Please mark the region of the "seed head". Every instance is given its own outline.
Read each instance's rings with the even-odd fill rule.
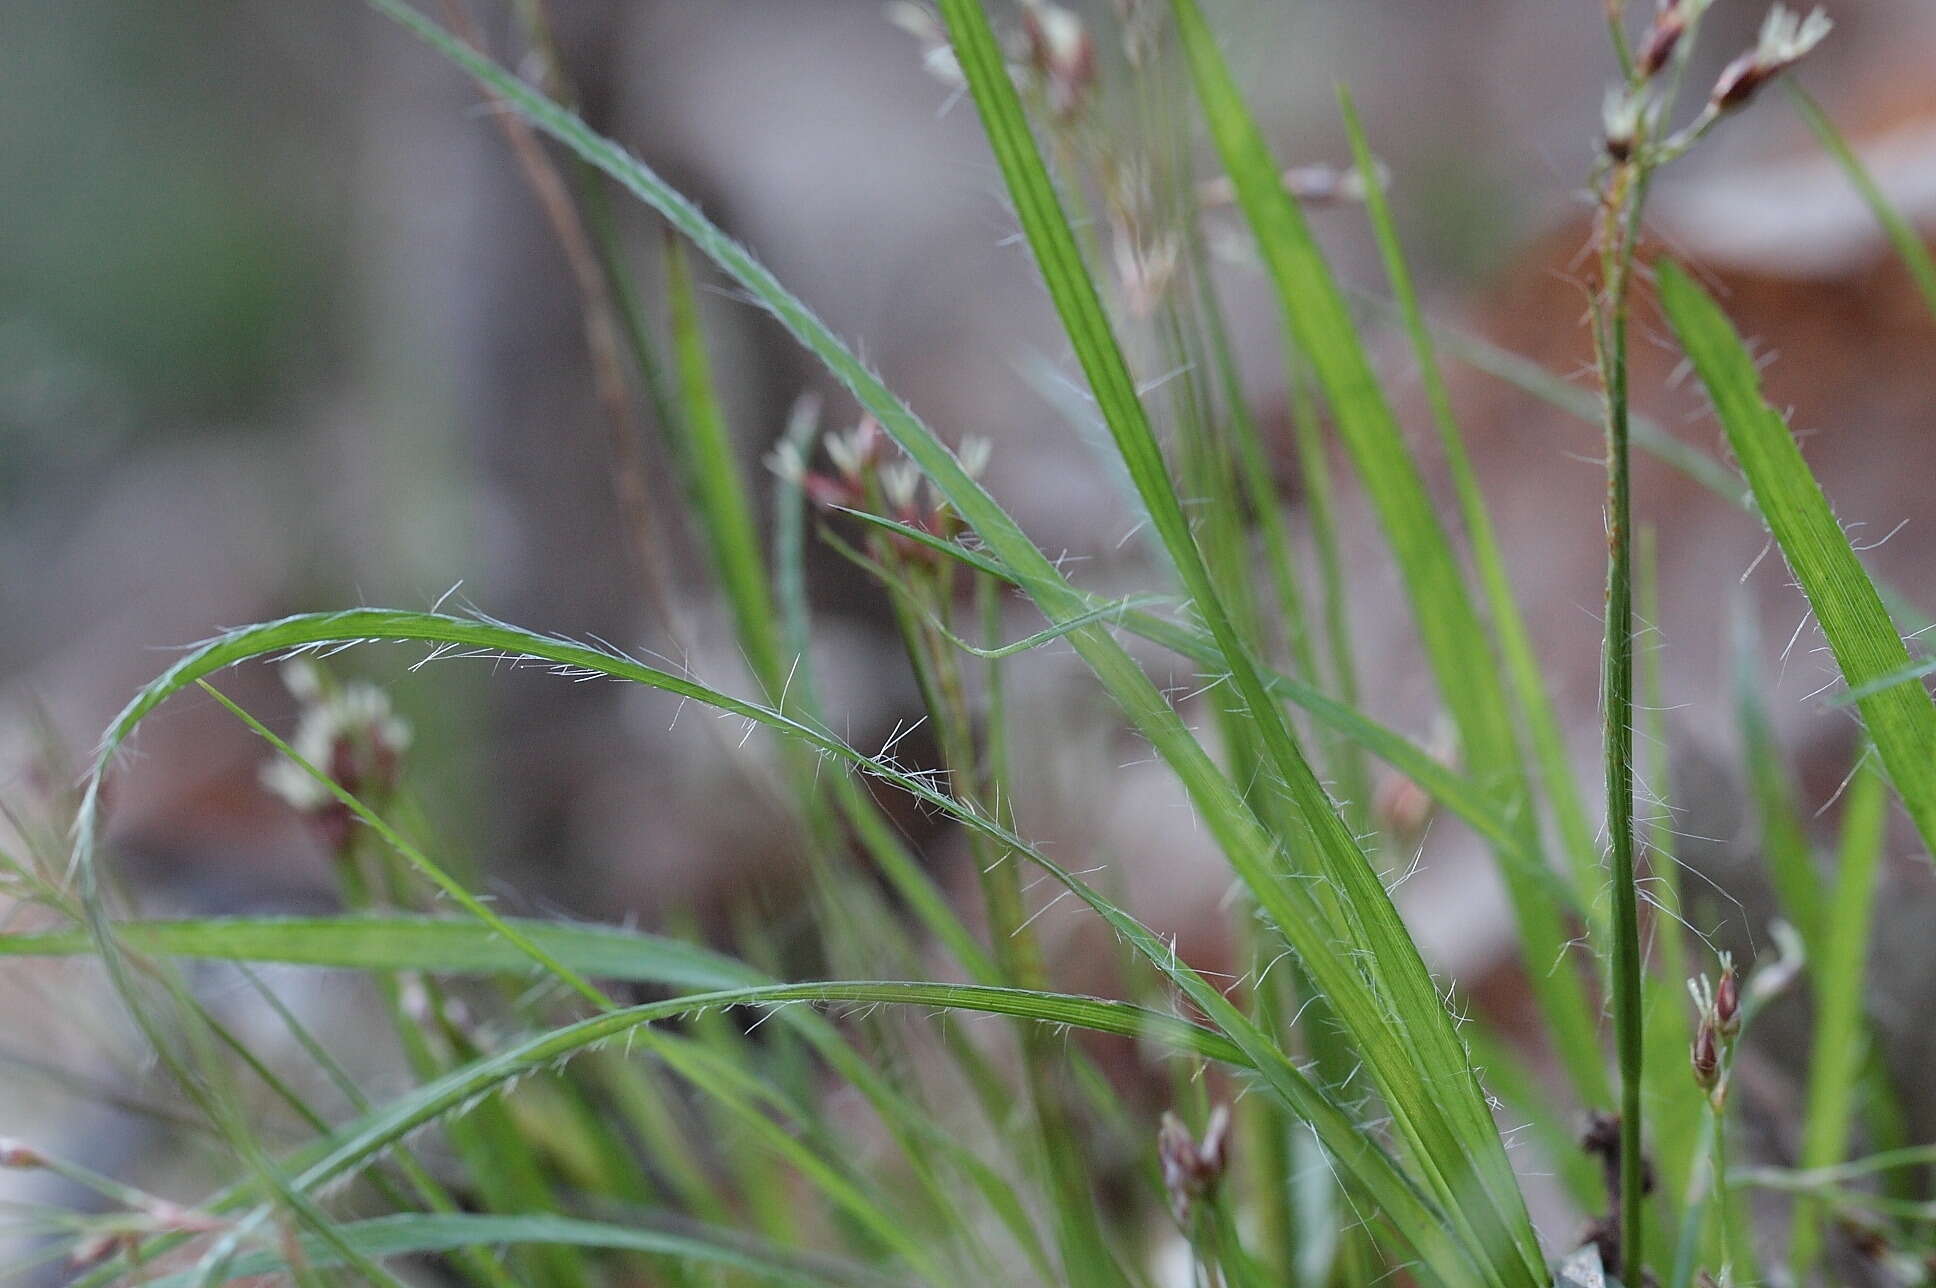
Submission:
[[[1737,57],[1723,70],[1710,95],[1710,108],[1717,112],[1733,111],[1743,106],[1768,82],[1795,65],[1818,45],[1834,27],[1823,9],[1817,8],[1802,19],[1779,2],[1768,13],[1754,48]]]

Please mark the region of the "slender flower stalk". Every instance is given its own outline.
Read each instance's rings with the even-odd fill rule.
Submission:
[[[1603,662],[1604,742],[1609,874],[1612,905],[1611,987],[1621,1091],[1619,1215],[1615,1262],[1639,1263],[1643,1247],[1641,1105],[1644,1034],[1635,829],[1634,704],[1634,635],[1629,363],[1629,323],[1642,215],[1652,174],[1685,153],[1720,119],[1745,104],[1761,85],[1794,65],[1828,34],[1829,22],[1818,10],[1801,20],[1781,5],[1772,7],[1755,47],[1729,64],[1696,117],[1676,133],[1666,129],[1704,4],[1701,0],[1662,0],[1637,58],[1625,34],[1624,5],[1610,0],[1607,13],[1624,82],[1606,98],[1597,237],[1601,285],[1592,308],[1592,334],[1604,393],[1603,416],[1606,443],[1608,564]],[[1618,1263],[1610,1269],[1632,1280],[1638,1275]],[[1694,1063],[1699,1074],[1704,1054],[1697,1044]]]

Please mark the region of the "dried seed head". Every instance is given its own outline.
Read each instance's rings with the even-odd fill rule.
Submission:
[[[1734,111],[1745,105],[1765,84],[1796,64],[1819,44],[1833,28],[1833,23],[1819,7],[1801,19],[1781,4],[1777,4],[1768,12],[1755,47],[1735,59],[1723,70],[1710,95],[1710,109],[1716,112]]]
[[[1024,8],[1022,15],[1030,62],[1045,88],[1051,112],[1060,119],[1072,116],[1082,107],[1095,80],[1096,68],[1094,43],[1080,17],[1069,9],[1050,3],[1033,3]]]

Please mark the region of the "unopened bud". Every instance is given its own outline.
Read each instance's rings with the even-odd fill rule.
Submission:
[[[1373,793],[1373,815],[1381,829],[1405,844],[1412,844],[1422,836],[1433,815],[1436,803],[1432,797],[1412,779],[1396,771],[1388,770],[1382,773]]]
[[[103,1261],[125,1248],[135,1247],[135,1237],[127,1231],[108,1231],[92,1234],[78,1241],[69,1254],[70,1264],[77,1269]]]
[[[23,1170],[41,1169],[49,1165],[46,1157],[37,1150],[21,1142],[12,1139],[0,1138],[0,1168]]]
[[[1637,68],[1642,77],[1650,79],[1659,73],[1674,53],[1687,29],[1687,12],[1679,0],[1664,0],[1650,28],[1637,60]]]
[[[1714,1013],[1721,1034],[1726,1037],[1733,1037],[1740,1030],[1740,987],[1738,977],[1730,960],[1725,964],[1715,992]]]
[[[1712,1091],[1719,1082],[1720,1055],[1718,1037],[1711,1017],[1703,1017],[1691,1050],[1691,1061],[1695,1082],[1705,1090]]]

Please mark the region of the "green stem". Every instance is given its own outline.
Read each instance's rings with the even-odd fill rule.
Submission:
[[[1620,1074],[1620,1275],[1633,1282],[1642,1259],[1644,1212],[1641,1116],[1644,1027],[1635,853],[1633,733],[1634,703],[1633,602],[1628,365],[1629,300],[1638,220],[1645,194],[1646,172],[1629,164],[1616,169],[1609,178],[1603,213],[1605,289],[1596,320],[1595,338],[1605,392],[1609,550],[1603,666],[1605,761],[1613,940],[1612,983],[1616,1044]]]

